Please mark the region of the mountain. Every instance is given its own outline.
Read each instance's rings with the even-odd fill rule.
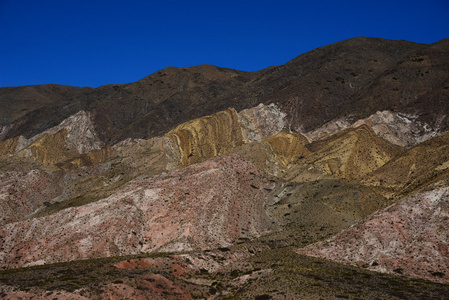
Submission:
[[[5,109],[0,115],[1,139],[22,135],[28,138],[58,124],[70,116],[82,110],[91,112],[98,133],[102,141],[110,145],[126,138],[148,138],[165,133],[181,123],[232,107],[238,111],[255,106],[260,103],[276,103],[287,116],[287,123],[298,132],[310,131],[328,121],[349,115],[353,121],[373,115],[376,111],[391,110],[412,115],[436,130],[447,131],[448,123],[446,116],[448,111],[446,100],[449,92],[447,69],[449,65],[447,55],[448,39],[429,45],[408,42],[359,37],[322,47],[301,55],[282,66],[271,67],[257,72],[244,72],[205,65],[187,68],[170,67],[155,73],[137,82],[123,85],[108,85],[97,88],[75,88],[55,85],[8,88],[0,88],[0,102]]]
[[[285,64],[254,72],[244,72],[207,65],[185,68],[169,67],[134,83],[93,88],[50,85],[0,88],[0,296],[9,299],[104,299],[321,299],[444,299],[449,291],[447,252],[449,238],[444,229],[447,225],[448,155],[448,104],[449,54],[448,39],[429,45],[360,37],[325,46],[301,55]]]

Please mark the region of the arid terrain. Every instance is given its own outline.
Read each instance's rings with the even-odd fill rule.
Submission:
[[[7,299],[425,299],[446,299],[449,292],[449,63],[449,38],[430,45],[409,42],[359,37],[322,47],[301,55],[283,65],[270,67],[256,72],[246,72],[206,65],[186,68],[169,67],[134,83],[93,88],[50,85],[0,88],[0,297]]]

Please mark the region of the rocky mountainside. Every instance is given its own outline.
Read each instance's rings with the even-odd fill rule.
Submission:
[[[448,77],[449,59],[447,53],[449,43],[448,39],[429,45],[408,42],[359,37],[322,47],[301,55],[285,64],[255,72],[244,72],[205,65],[188,68],[178,68],[170,67],[155,73],[137,82],[123,85],[107,85],[95,89],[59,86],[55,85],[0,88],[0,102],[4,108],[0,113],[0,140],[22,135],[28,138],[56,125],[81,110],[89,111],[101,140],[110,145],[127,138],[148,138],[165,133],[181,123],[232,107],[238,111],[255,106],[260,103],[276,103],[287,116],[287,124],[297,132],[309,132],[331,120],[347,117],[352,121],[367,117],[379,111],[390,110],[409,115],[437,130],[445,131],[448,127],[447,112],[447,98],[449,94]]]
[[[132,84],[103,86],[95,89],[50,85],[0,88],[0,296],[9,299],[317,299],[444,299],[449,291],[447,216],[447,189],[449,185],[448,126],[449,39],[429,45],[369,38],[354,38],[308,52],[283,65],[249,73],[206,65],[188,68],[167,68]]]

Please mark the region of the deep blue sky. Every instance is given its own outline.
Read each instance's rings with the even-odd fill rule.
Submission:
[[[168,66],[184,67],[202,64],[208,64],[248,71],[254,71],[273,65],[282,64],[309,50],[356,36],[364,36],[406,40],[423,43],[432,43],[449,36],[449,0],[405,1],[325,1],[295,1],[195,0],[171,1],[66,0],[51,1],[43,0],[0,0],[0,86],[13,86],[52,83],[96,87],[104,84],[133,82]]]

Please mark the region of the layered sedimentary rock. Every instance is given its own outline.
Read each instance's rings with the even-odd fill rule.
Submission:
[[[43,132],[51,135],[56,133],[63,129],[67,130],[67,147],[71,149],[75,149],[78,154],[84,153],[92,150],[101,148],[103,144],[100,140],[91,119],[91,113],[83,111],[79,111],[79,112],[73,115],[66,119],[57,126]]]
[[[310,152],[305,146],[309,141],[302,135],[298,133],[288,133],[283,131],[270,137],[269,137],[260,142],[253,142],[245,144],[232,150],[232,152],[237,153],[247,159],[261,170],[271,175],[278,176],[282,176],[283,173],[302,157],[309,154]]]
[[[23,148],[27,145],[28,145],[28,141],[22,136],[18,136],[13,138],[1,141],[0,142],[0,157],[5,156],[7,156],[15,153],[19,150]]]
[[[191,164],[200,162],[213,157],[224,154],[248,142],[260,141],[278,133],[284,128],[284,115],[274,104],[266,106],[262,104],[258,106],[238,113],[232,108],[216,113],[212,115],[200,118],[181,124],[165,136],[173,140],[180,153],[180,166],[186,166]]]
[[[17,153],[17,157],[28,159],[34,159],[41,162],[45,165],[53,165],[70,159],[78,155],[92,150],[101,148],[103,144],[99,139],[91,120],[90,114],[83,111],[81,111],[62,122],[57,126],[51,128],[27,140],[22,137],[17,137],[0,142],[0,153],[9,154]]]
[[[244,137],[246,142],[262,141],[262,140],[278,133],[284,129],[286,124],[284,119],[286,115],[274,104],[265,105],[261,103],[257,106],[252,108],[243,110],[238,113],[239,121],[241,125]]]
[[[261,235],[272,229],[273,225],[264,211],[265,196],[275,183],[265,174],[236,154],[223,156],[168,173],[132,181],[125,188],[105,199],[79,207],[69,208],[45,217],[7,224],[0,229],[1,241],[0,259],[4,268],[96,257],[112,256],[154,251],[175,251],[213,248],[227,246],[241,238],[249,238]]]
[[[312,140],[318,140],[350,127],[355,128],[363,124],[370,126],[377,135],[393,144],[406,148],[410,148],[441,133],[437,124],[436,128],[433,128],[429,125],[421,121],[419,121],[417,116],[408,114],[389,111],[377,111],[376,113],[364,119],[361,119],[351,124],[351,118],[349,117],[337,119],[329,122],[319,128],[303,134]]]
[[[366,174],[371,172],[379,168],[396,156],[401,151],[398,147],[378,137],[370,127],[365,125],[354,128],[349,128],[327,138],[313,142],[306,147],[313,153],[304,158],[303,162],[309,164],[314,164],[323,168],[327,173],[341,178],[354,179],[360,179]]]
[[[314,141],[325,138],[342,130],[349,128],[351,125],[350,119],[349,121],[348,118],[338,118],[340,119],[333,120],[312,131],[307,132],[303,133],[309,140]]]
[[[366,185],[373,187],[379,192],[388,197],[401,196],[426,187],[427,185],[431,188],[446,186],[449,182],[447,177],[449,170],[449,133],[445,133],[424,142],[410,149],[394,159],[384,166],[367,175],[362,181]]]
[[[279,132],[281,133],[271,136],[263,141],[268,145],[278,161],[282,163],[286,167],[311,153],[306,147],[305,145],[309,143],[306,137],[299,133],[293,133]]]
[[[190,121],[180,125],[166,135],[174,139],[181,154],[180,165],[185,166],[203,161],[210,158],[226,153],[238,146],[243,144],[244,140],[237,113],[234,109],[231,108],[212,115]]]
[[[53,134],[45,133],[41,135],[33,142],[28,146],[22,150],[17,153],[18,157],[26,159],[27,158],[31,158],[41,162],[45,165],[53,165],[59,162],[67,160],[72,157],[78,154],[74,149],[69,148],[66,143],[67,133],[68,133],[66,129],[62,129],[57,132]]]
[[[351,127],[356,127],[365,124],[369,125],[377,135],[394,144],[406,148],[410,148],[439,134],[440,134],[438,126],[434,129],[433,129],[427,124],[417,120],[418,116],[397,113],[389,111],[379,111],[365,119],[355,122]]]
[[[57,166],[62,169],[69,169],[78,168],[84,166],[92,166],[106,161],[115,155],[117,153],[111,147],[107,146],[107,147],[99,149],[95,149],[81,154],[75,157],[61,163],[58,163]]]
[[[423,193],[401,201],[375,213],[364,221],[327,240],[299,250],[301,254],[316,256],[340,262],[367,267],[373,270],[390,273],[396,273],[430,280],[443,283],[449,283],[449,234],[447,230],[449,223],[449,187]]]

